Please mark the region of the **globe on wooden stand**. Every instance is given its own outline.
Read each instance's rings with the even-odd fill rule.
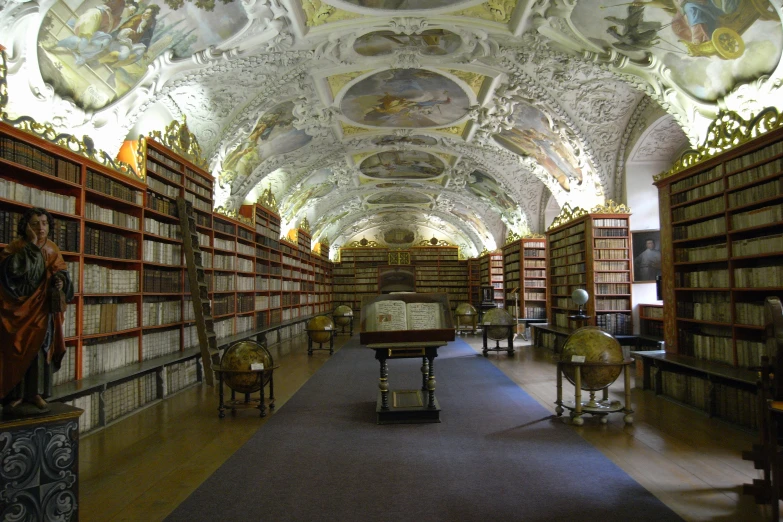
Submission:
[[[264,400],[264,387],[268,384],[270,388],[270,409],[274,409],[273,370],[277,368],[270,352],[261,344],[251,341],[241,341],[229,347],[224,353],[218,366],[213,368],[220,381],[219,393],[220,397],[219,417],[223,418],[225,414],[225,408],[223,394],[223,386],[224,382],[231,390],[231,400],[229,404],[234,414],[237,406],[250,406],[257,403],[262,417],[266,415]],[[260,399],[250,400],[250,394],[260,391]],[[236,392],[244,394],[244,401],[236,401]]]
[[[320,315],[312,318],[307,322],[306,329],[308,336],[308,355],[312,355],[314,350],[329,350],[330,356],[333,352],[334,324],[331,318],[325,315]],[[323,343],[330,343],[328,348],[323,347]],[[319,347],[314,349],[313,343],[317,343]]]
[[[478,312],[474,306],[469,303],[459,303],[454,310],[456,331],[458,334],[463,330],[468,330],[472,333],[476,332],[478,320]]]
[[[630,407],[630,375],[627,368],[633,361],[624,359],[620,344],[613,336],[594,326],[585,326],[574,331],[566,340],[563,346],[558,364],[558,397],[556,411],[558,416],[562,415],[564,407],[571,410],[571,417],[574,424],[583,425],[582,412],[600,416],[600,423],[608,423],[607,414],[621,411],[625,413],[624,421],[628,424],[633,423],[632,411]],[[626,403],[624,407],[619,401],[610,401],[608,397],[608,388],[617,379],[622,371],[625,375],[625,385]],[[575,387],[575,401],[563,402],[562,397],[562,375]],[[590,398],[586,401],[581,401],[581,390],[588,391]],[[596,399],[596,391],[603,391],[603,399]]]
[[[345,333],[346,327],[350,326],[350,335],[353,336],[353,312],[352,308],[346,305],[339,305],[334,310],[332,316],[336,326],[340,327],[341,329],[340,333]]]
[[[483,314],[483,347],[482,354],[487,357],[489,351],[507,351],[509,355],[513,355],[514,351],[513,346],[514,333],[516,322],[512,316],[504,309],[500,308],[493,308]],[[497,343],[493,349],[487,346],[488,338],[493,340]],[[500,348],[499,342],[505,339],[508,341],[508,348]]]

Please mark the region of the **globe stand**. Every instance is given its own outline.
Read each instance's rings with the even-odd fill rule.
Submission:
[[[335,330],[335,335],[342,334],[346,333],[346,328],[349,328],[350,330],[349,336],[353,337],[353,317],[351,314],[350,316],[342,314],[335,314],[331,317],[333,317],[334,324],[340,327],[340,331]],[[347,322],[344,320],[349,319]]]
[[[468,332],[475,334],[478,328],[478,318],[477,314],[470,313],[468,314],[455,314],[455,326],[456,324],[455,333],[459,336],[463,331]]]
[[[631,391],[629,366],[635,363],[632,359],[627,359],[619,363],[581,362],[561,361],[557,363],[557,388],[556,413],[559,418],[567,408],[571,411],[570,415],[573,424],[580,426],[584,423],[583,414],[588,413],[594,416],[599,416],[599,422],[605,425],[608,421],[607,414],[621,412],[625,414],[623,419],[626,424],[632,424],[634,411],[631,407]],[[606,367],[622,367],[624,381],[625,405],[618,401],[610,401],[608,395],[608,388],[611,383],[602,389],[602,396],[601,400],[596,400],[596,390],[589,390],[589,400],[582,401],[582,385],[581,368]],[[563,372],[565,368],[572,368],[574,373],[574,379],[575,397],[574,401],[563,401]]]
[[[334,338],[336,334],[336,330],[322,330],[324,329],[313,330],[307,329],[308,337],[308,356],[312,356],[314,350],[328,350],[331,356],[333,353]],[[329,332],[328,347],[323,346],[328,341],[314,341],[313,339],[314,335],[328,333]],[[314,348],[314,344],[318,343],[318,348]]]
[[[497,325],[485,324],[483,330],[483,348],[482,352],[485,357],[487,357],[489,351],[507,351],[508,355],[510,356],[514,354],[513,342],[514,336],[515,325]],[[496,345],[494,348],[488,347],[488,331],[491,326],[492,330],[497,329],[506,328],[507,332],[506,337],[508,344],[508,348],[504,348],[500,347],[500,341],[503,339],[495,339]]]
[[[216,365],[211,368],[217,374],[219,381],[219,418],[225,418],[226,406],[230,407],[232,414],[236,414],[237,407],[248,408],[253,407],[260,410],[260,417],[265,417],[267,414],[265,404],[264,382],[268,379],[269,385],[269,409],[274,411],[275,403],[273,377],[273,371],[280,366],[255,370],[236,370],[224,369]],[[244,400],[236,400],[236,390],[231,389],[231,399],[227,404],[224,400],[224,375],[232,375],[230,374],[242,375],[257,374],[260,383],[259,398],[255,399],[251,398],[251,393],[244,393]]]

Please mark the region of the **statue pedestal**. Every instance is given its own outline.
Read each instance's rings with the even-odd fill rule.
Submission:
[[[59,403],[51,402],[49,412],[39,415],[19,418],[4,416],[0,419],[0,483],[3,487],[0,491],[0,516],[14,513],[19,520],[38,520],[46,514],[59,520],[78,521],[78,466],[79,418],[83,410]]]

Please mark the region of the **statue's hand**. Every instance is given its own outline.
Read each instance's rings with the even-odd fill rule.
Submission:
[[[58,290],[62,290],[63,286],[64,286],[62,278],[58,277],[56,279],[55,277],[54,287]]]
[[[38,238],[38,235],[36,231],[32,229],[28,222],[28,224],[26,228],[26,239],[32,243],[36,243]]]

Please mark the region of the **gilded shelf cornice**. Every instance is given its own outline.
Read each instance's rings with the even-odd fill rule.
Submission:
[[[423,247],[432,246],[453,246],[452,244],[444,240],[439,240],[434,237],[427,240],[422,240],[417,243],[416,246],[425,246]]]
[[[41,124],[32,118],[27,116],[11,119],[6,111],[9,100],[7,78],[8,69],[6,52],[3,48],[0,52],[0,120],[19,130],[30,134],[82,156],[124,175],[133,178],[137,178],[133,169],[129,164],[115,159],[105,152],[95,148],[92,138],[86,135],[79,139],[70,134],[58,132],[50,123]]]
[[[189,160],[200,167],[206,169],[207,163],[203,156],[201,148],[195,136],[188,128],[184,113],[182,122],[174,120],[168,125],[162,133],[159,131],[152,131],[149,136],[173,151]]]
[[[236,210],[230,209],[229,209],[222,206],[215,208],[215,212],[234,220],[250,225],[255,226],[255,222],[253,218],[249,218],[241,215]]]
[[[631,214],[631,209],[624,204],[620,203],[616,203],[611,199],[606,201],[603,205],[598,205],[592,208],[591,213],[606,214]]]
[[[563,207],[560,213],[554,220],[548,229],[551,230],[580,217],[588,214],[588,211],[580,207],[572,208],[568,202]]]
[[[309,234],[311,233],[311,227],[309,222],[306,216],[305,215],[297,228]]]
[[[505,241],[504,246],[512,243],[521,239],[521,236],[516,233],[512,231],[509,231]]]
[[[277,214],[279,213],[278,205],[274,193],[271,191],[271,186],[266,188],[258,198],[257,203],[269,210]]]
[[[771,131],[783,126],[783,119],[775,107],[770,107],[763,110],[756,116],[748,120],[743,119],[740,115],[732,111],[722,111],[709,127],[704,143],[697,149],[691,149],[684,152],[671,169],[653,177],[656,182],[674,175],[695,165],[750,141]]]
[[[544,239],[546,238],[545,234],[532,233],[521,235],[521,239]]]
[[[478,256],[479,258],[489,254],[490,252],[484,247],[481,252],[480,252]]]
[[[385,248],[384,246],[375,241],[371,240],[367,240],[366,238],[362,238],[361,240],[357,241],[353,241],[347,245],[350,248]]]

